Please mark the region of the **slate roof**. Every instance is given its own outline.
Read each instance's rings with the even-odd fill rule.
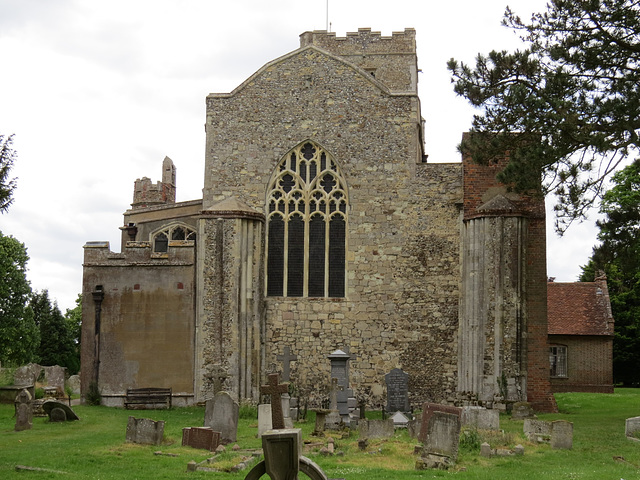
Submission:
[[[613,328],[614,322],[611,312],[609,296],[606,281],[601,280],[594,282],[559,283],[548,282],[547,302],[548,306],[548,334],[563,335],[613,335]]]

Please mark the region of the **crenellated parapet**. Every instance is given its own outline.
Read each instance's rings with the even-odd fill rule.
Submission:
[[[87,242],[84,246],[84,267],[103,266],[126,266],[130,265],[143,266],[179,266],[192,265],[195,260],[195,241],[174,240],[169,242],[167,252],[153,252],[151,242],[142,241],[136,242],[126,242],[123,253],[111,252],[109,242]]]
[[[147,176],[136,180],[134,184],[134,191],[133,202],[131,205],[133,209],[137,209],[157,205],[174,204],[176,197],[176,169],[174,163],[168,156],[164,158],[162,170],[162,181],[159,181],[154,184]]]

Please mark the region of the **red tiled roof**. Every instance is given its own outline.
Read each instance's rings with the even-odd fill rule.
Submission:
[[[548,334],[565,335],[613,335],[613,319],[611,314],[610,303],[606,281],[591,282],[561,283],[548,282],[547,302],[548,306]]]

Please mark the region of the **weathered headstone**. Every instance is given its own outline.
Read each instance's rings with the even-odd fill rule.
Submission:
[[[271,397],[272,425],[274,429],[285,429],[284,421],[284,417],[282,409],[281,394],[288,392],[288,384],[279,384],[279,373],[268,374],[269,384],[261,386],[260,391],[263,394],[272,396]]]
[[[297,361],[298,357],[290,352],[290,346],[284,346],[284,351],[283,355],[277,355],[276,359],[283,363],[283,372],[282,379],[285,383],[290,381],[290,363],[293,361]]]
[[[529,418],[524,420],[523,429],[523,433],[528,440],[537,443],[548,443],[550,440],[552,430],[552,426],[551,422]]]
[[[132,416],[129,416],[126,432],[126,442],[133,443],[145,444],[160,445],[162,441],[164,433],[164,421],[155,421],[151,419],[141,418],[136,418]]]
[[[237,441],[237,434],[239,410],[239,404],[226,392],[218,392],[213,399],[207,400],[205,408],[205,415],[204,426],[220,433],[220,442],[225,445]]]
[[[79,395],[81,392],[81,387],[80,376],[78,375],[71,375],[67,381],[67,385],[71,390],[73,395]]]
[[[338,383],[338,379],[334,377],[331,379],[330,398],[330,411],[326,418],[326,428],[331,429],[337,429],[339,426],[342,420],[340,413],[338,409],[338,395],[340,391],[344,388]]]
[[[484,457],[491,457],[493,453],[489,443],[485,442],[481,444],[481,446],[480,455]]]
[[[517,402],[513,404],[512,411],[511,419],[516,420],[521,420],[527,418],[536,418],[532,407],[529,402]]]
[[[457,458],[461,423],[459,415],[455,414],[436,411],[430,417],[428,422],[427,435],[422,456],[416,463],[416,469],[433,468],[438,468],[445,469],[455,464]]]
[[[391,438],[394,434],[394,425],[393,420],[390,418],[385,420],[373,419],[368,420],[366,419],[359,421],[358,430],[361,438],[366,438],[370,439],[375,438]]]
[[[189,446],[193,448],[204,449],[214,452],[220,444],[221,437],[220,432],[215,431],[208,427],[187,427],[183,429],[182,442],[182,446]]]
[[[625,435],[630,439],[635,440],[639,440],[637,437],[638,432],[640,432],[640,416],[638,417],[633,417],[626,419],[625,424]]]
[[[316,415],[315,416],[315,426],[313,434],[318,435],[325,431],[326,423],[326,418],[330,411],[326,409],[316,409],[312,411],[314,411]]]
[[[390,413],[398,411],[405,413],[410,412],[410,408],[408,392],[408,379],[409,375],[398,368],[394,368],[389,373],[385,375],[385,379],[387,388],[387,400],[386,411]]]
[[[16,416],[15,431],[21,431],[31,429],[33,424],[32,401],[31,395],[27,389],[23,389],[18,395],[15,400]]]
[[[31,363],[24,366],[17,368],[14,373],[14,385],[34,385],[38,379],[43,368],[37,364]]]
[[[350,399],[352,399],[352,405],[357,407],[357,402],[353,394],[353,390],[349,388],[349,362],[351,355],[342,350],[337,350],[328,356],[331,363],[331,378],[338,378],[338,385],[343,388],[337,392],[337,408],[342,418],[342,420],[346,425],[350,425],[351,420],[350,415],[351,410],[349,406]]]
[[[79,417],[75,413],[69,406],[62,402],[55,400],[46,400],[42,405],[44,412],[49,416],[49,420],[53,422],[60,421],[70,421],[79,420]]]
[[[420,415],[415,418],[409,421],[408,426],[407,424],[408,433],[411,438],[417,438],[419,435],[421,427],[421,415]]]
[[[483,407],[475,406],[464,406],[462,409],[461,420],[463,426],[468,426],[483,430],[500,430],[499,419],[499,410],[487,409]]]
[[[572,449],[573,435],[573,423],[565,420],[557,420],[552,422],[551,437],[551,449]]]
[[[57,365],[53,366],[44,366],[45,376],[45,382],[47,387],[51,387],[55,388],[59,392],[64,393],[65,381],[65,374],[66,368]]]
[[[420,434],[419,432],[418,438],[423,444],[426,440],[428,430],[430,417],[436,412],[448,413],[458,415],[456,416],[461,417],[462,408],[428,402],[424,402],[422,408]]]
[[[262,437],[265,431],[272,430],[272,409],[270,404],[259,404],[258,407],[258,437]]]

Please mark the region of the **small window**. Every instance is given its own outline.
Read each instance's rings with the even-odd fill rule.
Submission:
[[[550,348],[550,353],[549,357],[550,363],[550,373],[551,377],[568,377],[567,366],[567,347],[560,345],[551,345]]]

